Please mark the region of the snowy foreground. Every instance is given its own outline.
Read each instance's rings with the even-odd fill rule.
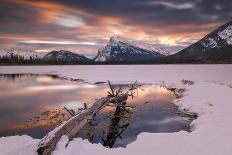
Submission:
[[[189,133],[185,132],[169,133],[143,133],[139,135],[136,141],[130,144],[125,148],[108,149],[99,144],[90,144],[87,140],[75,139],[69,143],[67,149],[65,146],[68,141],[67,137],[63,136],[53,153],[55,155],[77,155],[102,155],[106,154],[115,155],[135,155],[148,154],[169,155],[173,154],[178,155],[232,155],[232,101],[232,65],[146,65],[134,66],[55,66],[13,67],[0,67],[0,73],[29,73],[54,74],[71,78],[82,79],[91,82],[110,80],[115,82],[124,81],[135,81],[159,84],[164,82],[170,86],[175,87],[186,88],[187,90],[184,97],[174,103],[182,107],[198,113],[199,117],[192,122],[193,132]],[[28,154],[36,154],[36,148],[39,140],[23,135],[25,136],[17,136],[0,138],[0,154]],[[192,86],[182,85],[180,81],[183,79],[192,80],[196,83]]]

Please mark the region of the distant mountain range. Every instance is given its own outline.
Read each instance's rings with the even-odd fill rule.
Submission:
[[[45,55],[44,53],[36,52],[33,50],[28,50],[17,48],[13,48],[9,49],[1,49],[0,52],[0,56],[6,56],[8,57],[12,54],[20,56],[22,56],[26,59],[29,59],[30,57],[35,58],[41,58]]]
[[[45,55],[39,53],[35,54],[34,52],[30,51],[25,51],[18,49],[5,50],[1,52],[1,57],[12,57],[12,55],[25,55],[25,59],[40,59],[36,62],[44,62],[48,63],[51,62],[61,64],[75,64],[80,63],[84,64],[86,63],[90,64],[109,63],[161,63],[232,63],[232,20],[207,35],[203,38],[197,42],[175,54],[169,55],[171,54],[167,52],[150,44],[145,43],[140,41],[136,41],[130,40],[123,38],[117,36],[111,37],[107,45],[101,49],[99,49],[97,54],[94,59],[90,59],[83,55],[63,50],[50,52]]]

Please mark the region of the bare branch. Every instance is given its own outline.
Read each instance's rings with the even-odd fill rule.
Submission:
[[[111,94],[114,96],[115,96],[114,91],[111,84],[109,80],[107,80],[107,81],[109,85],[111,90]]]
[[[64,108],[71,116],[75,116],[75,113],[72,109],[72,111],[65,107]],[[74,113],[73,114],[73,112],[74,112]]]

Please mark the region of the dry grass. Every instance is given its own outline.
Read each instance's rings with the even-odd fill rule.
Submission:
[[[184,85],[193,85],[194,83],[194,81],[188,80],[183,79],[182,81],[181,79],[181,83]]]

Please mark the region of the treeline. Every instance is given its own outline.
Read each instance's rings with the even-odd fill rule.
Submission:
[[[229,63],[227,64],[232,64],[232,58],[231,51],[228,51],[222,55],[222,53],[217,51],[212,55],[202,56],[201,54],[201,58],[200,60],[198,56],[194,57],[195,56],[189,57],[171,57],[173,56],[158,58],[140,61],[114,61],[100,62],[96,62],[92,60],[87,61],[83,61],[72,59],[49,59],[30,57],[26,58],[23,56],[15,54],[11,54],[6,56],[0,56],[0,65],[116,65],[123,64],[127,65],[138,64],[224,64]]]
[[[14,65],[27,64],[31,64],[37,62],[35,63],[40,63],[41,61],[41,59],[36,59],[32,57],[26,58],[23,56],[11,53],[10,55],[6,55],[0,56],[0,64],[2,65],[6,64],[4,65]]]
[[[11,53],[10,55],[0,56],[0,65],[69,65],[86,64],[93,64],[93,62],[89,61],[82,61],[70,59],[52,59],[36,58],[31,56],[27,58],[26,58],[23,56]]]

